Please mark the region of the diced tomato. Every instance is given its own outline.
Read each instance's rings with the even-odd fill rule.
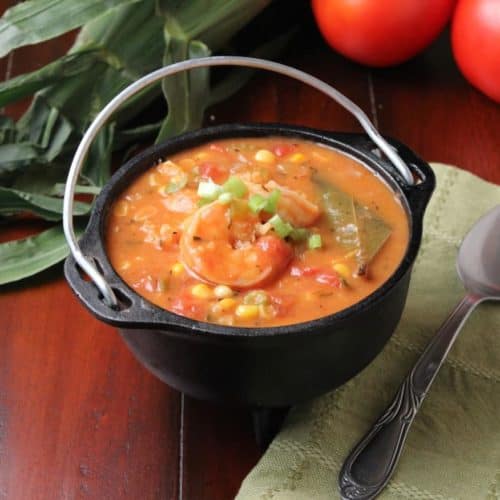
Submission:
[[[207,304],[203,302],[195,300],[194,298],[184,295],[175,298],[171,304],[171,310],[176,313],[185,316],[195,319],[199,320],[203,320],[206,314]]]
[[[209,147],[210,150],[219,152],[224,153],[227,151],[221,146],[217,144],[211,144]]]
[[[276,156],[281,157],[285,156],[295,151],[298,147],[292,144],[278,144],[274,146],[273,151]]]
[[[316,281],[320,283],[328,285],[335,288],[341,288],[342,286],[342,281],[337,274],[331,273],[321,273],[316,276]]]
[[[325,271],[317,267],[306,266],[302,267],[298,266],[293,266],[290,270],[290,275],[296,277],[304,276],[314,278],[318,283],[325,284],[337,288],[341,288],[343,285],[342,279],[337,275],[339,274],[333,272]]]
[[[318,275],[321,271],[319,268],[315,267],[307,266],[301,267],[297,266],[293,266],[290,271],[290,275],[298,277],[299,276],[305,276],[314,277]]]
[[[224,182],[228,178],[228,173],[226,169],[216,163],[212,162],[203,162],[200,166],[200,174],[202,178],[210,179],[215,182],[218,183]]]

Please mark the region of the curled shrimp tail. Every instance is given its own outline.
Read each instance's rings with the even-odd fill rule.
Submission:
[[[180,241],[181,260],[190,273],[199,279],[215,284],[223,284],[239,289],[257,287],[271,282],[285,271],[293,255],[292,247],[275,235],[260,236],[255,229],[259,222],[251,212],[232,221],[230,207],[216,201],[198,209],[187,224]]]

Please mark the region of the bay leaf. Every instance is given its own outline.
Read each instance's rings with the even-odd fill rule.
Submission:
[[[315,174],[313,180],[320,190],[322,194],[323,207],[327,218],[335,235],[335,239],[348,253],[353,252],[358,265],[358,274],[365,274],[367,266],[386,242],[392,231],[391,227],[373,211],[354,200],[354,197]]]
[[[362,265],[367,264],[371,261],[388,239],[392,231],[391,227],[381,218],[372,211],[356,202],[355,207],[358,229],[358,233],[360,245],[360,254],[358,261]]]

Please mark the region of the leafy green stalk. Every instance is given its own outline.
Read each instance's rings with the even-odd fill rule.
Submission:
[[[62,199],[44,195],[30,193],[13,189],[0,187],[0,215],[12,215],[25,212],[30,212],[46,220],[53,221],[58,221],[62,219],[63,207],[63,203]],[[87,203],[75,202],[74,215],[86,215],[90,210],[91,206]]]
[[[1,264],[0,275],[0,285],[22,279],[37,273],[59,262],[68,256],[69,251],[61,225],[47,230],[35,236],[0,244],[0,260]],[[77,236],[81,235],[81,231],[77,231]]]
[[[17,123],[0,114],[0,215],[6,217],[29,211],[47,220],[60,221],[62,208],[61,194],[72,157],[83,134],[97,114],[116,94],[143,75],[164,65],[190,58],[201,57],[226,49],[227,45],[242,28],[269,4],[272,0],[193,0],[185,3],[173,0],[28,0],[9,9],[0,20],[0,57],[19,47],[47,40],[78,27],[82,27],[73,46],[65,56],[39,69],[0,84],[0,107],[35,94],[30,107]],[[188,73],[176,75],[139,93],[122,106],[103,129],[92,146],[77,189],[79,193],[96,194],[109,178],[112,153],[146,138],[165,138],[201,125],[205,108],[237,91],[252,73],[241,69],[225,70],[215,86],[211,85],[208,69],[199,69]],[[58,225],[36,237],[0,245],[0,284],[22,278],[47,267],[67,255],[61,229]],[[251,55],[271,57],[284,47],[288,39],[287,34],[249,48]],[[143,119],[142,114],[157,99],[164,93],[166,115]],[[75,215],[88,214],[90,204],[76,203]],[[31,258],[38,264],[31,266],[25,263]]]
[[[38,43],[56,37],[81,26],[92,19],[119,5],[140,1],[137,0],[32,0],[23,2],[7,10],[0,20],[0,57],[7,55],[10,51],[23,46]]]

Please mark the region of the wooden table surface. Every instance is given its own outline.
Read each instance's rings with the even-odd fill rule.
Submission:
[[[24,500],[89,498],[96,499],[148,499],[221,500],[233,498],[243,478],[261,456],[253,439],[250,415],[247,411],[194,400],[164,385],[137,363],[113,328],[96,321],[77,301],[62,278],[60,266],[35,278],[0,289],[0,499]],[[500,107],[469,86],[453,63],[446,32],[430,50],[410,62],[394,69],[372,70],[353,64],[329,50],[310,26],[282,59],[287,63],[311,73],[333,85],[360,105],[384,134],[392,135],[407,144],[426,160],[452,163],[489,180],[500,184]],[[334,130],[359,131],[358,123],[335,103],[296,82],[268,74],[258,74],[243,91],[211,112],[213,123],[237,121],[278,121]],[[25,48],[0,61],[2,79],[37,67],[65,51],[69,37],[38,46]],[[1,242],[41,226],[32,222],[26,226],[0,225]],[[23,103],[7,108],[10,116],[20,116]],[[0,11],[13,2],[1,1]]]

